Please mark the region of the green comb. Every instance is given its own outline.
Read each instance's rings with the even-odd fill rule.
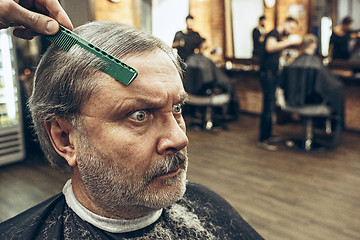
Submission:
[[[46,35],[46,38],[53,43],[68,52],[70,48],[76,44],[78,45],[87,51],[95,55],[101,59],[106,63],[106,66],[99,69],[100,70],[126,85],[129,85],[136,77],[138,73],[135,69],[108,53],[96,46],[83,39],[73,32],[60,25],[59,31],[54,35]]]

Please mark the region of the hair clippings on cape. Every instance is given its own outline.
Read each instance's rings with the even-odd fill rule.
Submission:
[[[77,44],[78,45],[87,51],[93,54],[97,57],[103,60],[107,64],[103,67],[98,69],[109,75],[124,84],[129,85],[136,77],[138,73],[135,69],[98,47],[82,38],[73,32],[60,25],[59,31],[54,35],[46,35],[45,37],[50,41],[59,47],[66,51],[68,51],[73,46]]]

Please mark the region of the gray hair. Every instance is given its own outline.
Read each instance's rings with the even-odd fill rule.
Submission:
[[[317,39],[316,35],[312,34],[306,34],[303,38],[302,40],[301,49],[304,50],[308,48],[309,48],[309,46],[315,43],[315,45],[318,41],[318,37]]]
[[[45,123],[49,122],[58,117],[66,120],[76,127],[82,110],[84,106],[94,92],[98,89],[99,81],[96,76],[102,63],[97,57],[76,45],[67,52],[52,44],[42,58],[37,68],[35,75],[32,95],[29,100],[28,104],[31,114],[35,130],[37,134],[40,145],[46,157],[51,164],[65,170],[69,167],[67,163],[54,149],[48,135],[44,127]],[[181,78],[183,77],[182,67],[180,58],[174,54],[171,48],[159,39],[130,26],[115,22],[91,22],[76,28],[75,31],[78,35],[108,52],[121,60],[129,56],[159,50],[165,52],[172,60],[179,73]]]

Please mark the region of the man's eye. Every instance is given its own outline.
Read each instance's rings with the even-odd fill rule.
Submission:
[[[145,120],[147,116],[147,112],[144,110],[140,110],[138,111],[137,111],[131,114],[130,117],[131,118],[137,121],[143,121]]]
[[[178,114],[182,112],[182,105],[180,104],[177,104],[173,105],[172,109],[173,107],[173,113],[174,113]]]

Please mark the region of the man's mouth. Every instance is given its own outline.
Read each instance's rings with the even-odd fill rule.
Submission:
[[[178,176],[182,171],[186,169],[185,162],[186,164],[186,160],[185,159],[178,156],[173,156],[173,159],[171,159],[171,164],[170,162],[168,166],[163,166],[159,168],[157,172],[152,177],[150,181],[150,182],[158,178],[172,178]]]
[[[175,168],[160,176],[160,177],[165,176],[169,177],[173,177],[179,174],[180,172],[184,167],[184,165],[183,164],[179,165],[179,166]]]
[[[185,166],[186,165],[182,164],[166,172],[164,172],[160,174],[153,178],[153,180],[156,179],[169,179],[177,177],[185,168]]]

